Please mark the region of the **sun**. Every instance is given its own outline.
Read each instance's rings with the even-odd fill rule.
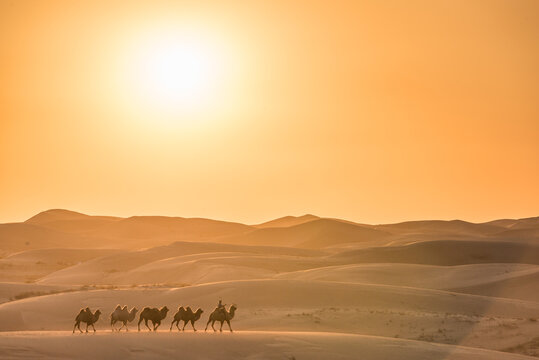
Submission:
[[[138,61],[140,88],[150,100],[162,105],[172,105],[177,104],[183,106],[203,101],[216,84],[216,64],[212,63],[212,54],[200,44],[186,43],[171,43],[165,44],[154,44]]]
[[[210,40],[191,34],[170,34],[164,35],[159,33],[143,37],[133,44],[128,59],[128,66],[126,66],[127,90],[131,95],[130,100],[138,107],[142,107],[152,112],[191,112],[200,110],[215,104],[218,99],[225,67],[224,54]]]

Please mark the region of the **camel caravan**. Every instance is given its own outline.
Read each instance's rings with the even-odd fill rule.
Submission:
[[[141,324],[144,320],[144,325],[151,331],[156,331],[166,317],[169,310],[165,305],[161,309],[146,307],[139,313],[138,331],[141,331]],[[179,331],[184,331],[187,324],[191,324],[192,328],[196,333],[195,323],[201,316],[204,311],[199,308],[194,312],[189,306],[186,307],[180,306],[175,314],[171,323],[169,331],[172,331],[174,324]],[[119,304],[110,315],[110,324],[112,331],[120,332],[125,327],[126,333],[128,330],[128,323],[132,322],[136,317],[138,309],[134,307],[129,311],[127,305],[122,308]],[[215,333],[216,330],[214,326],[214,322],[220,322],[220,327],[219,331],[222,332],[223,325],[226,321],[230,331],[233,332],[230,322],[235,317],[236,305],[232,305],[227,309],[220,299],[218,305],[210,315],[205,328],[206,332],[210,324]],[[88,331],[90,325],[96,333],[94,325],[99,319],[101,312],[99,309],[93,312],[88,308],[81,309],[75,320],[75,324],[73,328],[73,334],[77,328],[82,333],[80,326],[81,322],[86,323],[86,334]],[[116,328],[116,323],[122,323],[121,328]],[[180,330],[180,324],[183,320],[183,326]],[[147,325],[149,320],[152,326]]]

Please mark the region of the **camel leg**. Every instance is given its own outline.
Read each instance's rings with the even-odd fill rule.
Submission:
[[[183,320],[184,324],[183,323],[182,331],[186,330],[185,329],[186,323],[187,325],[187,320]]]
[[[122,326],[118,329],[118,332],[121,332],[121,330],[125,325],[126,329],[127,330],[126,322],[122,322]]]
[[[194,332],[196,332],[197,331],[195,327],[195,324],[193,320],[191,320],[191,324],[193,328]]]
[[[95,334],[96,330],[93,323],[91,325]]]
[[[154,330],[155,332],[160,325],[161,323],[161,321],[156,322],[158,323],[154,323]]]
[[[207,331],[208,326],[211,321],[211,319],[209,319],[207,323],[204,331]]]
[[[146,327],[151,331],[153,330],[148,326],[148,319],[144,319]]]
[[[87,322],[86,324],[86,333],[88,333],[88,328],[89,324]]]
[[[79,327],[78,328],[79,330],[82,334],[82,330],[80,328],[80,321],[77,321],[74,326],[73,330],[73,334],[75,332],[75,328]]]
[[[171,331],[174,324],[176,320],[173,320],[171,323],[169,332],[170,331]]]
[[[217,331],[214,327],[215,320],[213,320],[211,324],[211,326],[215,333]]]
[[[228,325],[230,332],[233,332],[232,328],[231,330],[230,320],[226,319],[226,321]]]
[[[126,329],[126,332],[130,331],[128,329],[128,324],[127,326],[128,321],[127,320],[124,324]]]
[[[222,329],[224,321],[221,321],[220,323],[220,327],[219,331],[222,332]]]

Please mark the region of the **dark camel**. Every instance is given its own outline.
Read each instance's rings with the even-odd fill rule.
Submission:
[[[144,320],[146,326],[151,332],[152,330],[148,325],[148,320],[152,321],[153,327],[153,331],[156,331],[159,326],[160,326],[161,322],[166,316],[169,309],[165,306],[160,309],[145,307],[140,314],[139,318],[138,327],[138,331],[140,331],[140,323]]]
[[[184,331],[186,325],[189,321],[192,326],[194,331],[197,331],[195,327],[195,322],[200,319],[203,310],[199,308],[194,313],[190,307],[185,308],[181,305],[175,315],[170,327],[170,331],[172,330],[172,326],[176,323],[176,327],[180,330],[179,325],[179,321],[183,321],[184,323],[181,331]]]
[[[236,309],[237,309],[236,305],[231,305],[228,312],[225,308],[220,308],[218,307],[211,313],[205,329],[206,332],[207,328],[211,321],[211,326],[214,331],[216,331],[213,324],[217,321],[221,323],[220,330],[222,332],[223,323],[226,321],[228,325],[231,332],[233,331],[231,327],[230,322],[234,317]]]
[[[101,312],[99,309],[95,311],[95,313],[90,312],[92,311],[88,307],[84,309],[81,309],[75,320],[75,324],[73,330],[73,334],[75,331],[75,327],[76,329],[77,327],[82,334],[82,330],[80,328],[80,323],[82,322],[86,323],[86,333],[88,333],[88,326],[91,325],[95,333],[96,331],[94,325],[98,320],[100,316]]]

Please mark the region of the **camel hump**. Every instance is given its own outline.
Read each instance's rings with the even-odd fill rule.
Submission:
[[[192,310],[190,306],[187,306],[186,311],[191,311],[192,313]]]
[[[121,309],[124,311],[126,311],[128,308],[128,306],[126,305]]]
[[[81,309],[80,310],[77,316],[76,315],[76,320],[78,320],[82,317],[81,316],[85,314],[86,310],[86,309],[83,308]]]

